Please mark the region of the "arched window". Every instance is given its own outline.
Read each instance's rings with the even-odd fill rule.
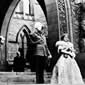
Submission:
[[[20,0],[20,1],[15,10],[13,18],[14,17],[15,18],[28,19],[30,17],[28,16],[33,16],[34,14],[34,9],[33,5],[32,0]]]

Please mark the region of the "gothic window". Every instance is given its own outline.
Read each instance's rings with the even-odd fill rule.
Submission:
[[[32,0],[20,0],[20,1],[15,10],[14,15],[13,17],[16,18],[25,19],[29,19],[29,17],[34,15],[34,14],[33,10],[34,12],[33,8],[34,10]]]

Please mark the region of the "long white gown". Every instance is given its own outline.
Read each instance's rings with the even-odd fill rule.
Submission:
[[[59,41],[56,43],[56,46],[58,46],[58,51],[59,53],[61,49],[61,51],[64,50],[67,52],[71,53],[72,57],[71,59],[70,55],[68,55],[65,53],[66,54],[62,53],[59,59],[54,67],[52,75],[51,82],[52,85],[56,84],[57,85],[57,84],[62,85],[80,85],[84,84],[81,74],[80,70],[77,64],[77,63],[74,58],[75,58],[75,53],[74,49],[73,44],[69,42]],[[68,50],[69,49],[71,50]]]

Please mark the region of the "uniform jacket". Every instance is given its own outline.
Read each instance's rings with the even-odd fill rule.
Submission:
[[[45,56],[51,55],[50,54],[50,52],[47,46],[46,39],[46,37],[42,34],[35,32],[34,33],[29,35],[30,39],[32,43],[33,44],[37,45],[35,46],[34,55]]]

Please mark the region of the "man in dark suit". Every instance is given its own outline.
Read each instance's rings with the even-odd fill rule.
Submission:
[[[33,54],[35,58],[35,63],[36,77],[36,83],[44,83],[44,71],[46,63],[46,61],[47,57],[51,58],[51,55],[49,50],[47,46],[46,39],[45,34],[44,36],[44,32],[43,29],[44,31],[43,26],[42,24],[38,22],[37,24],[36,22],[34,28],[35,26],[35,32],[31,33],[30,34],[29,36],[32,43],[36,45],[35,48],[34,52],[33,53]]]

